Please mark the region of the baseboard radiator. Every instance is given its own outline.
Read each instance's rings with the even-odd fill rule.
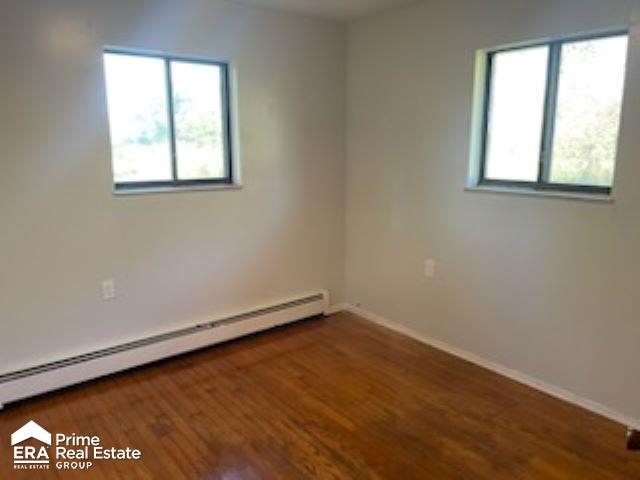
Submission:
[[[321,292],[230,315],[203,323],[194,325],[75,356],[0,375],[0,408],[8,403],[48,392],[159,360],[227,341],[328,312],[329,299],[327,292]]]

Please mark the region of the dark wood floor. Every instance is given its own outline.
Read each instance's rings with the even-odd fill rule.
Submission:
[[[14,405],[0,413],[0,478],[62,478],[259,479],[471,479],[506,480],[589,479],[640,480],[640,456],[624,450],[624,427],[348,314],[339,314],[329,318],[308,321]],[[140,448],[143,455],[142,461],[98,463],[89,472],[12,472],[9,434],[32,418],[49,431],[101,436],[104,446]]]

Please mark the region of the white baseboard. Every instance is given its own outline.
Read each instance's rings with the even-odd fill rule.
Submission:
[[[346,305],[343,309],[377,324],[412,338],[418,341],[487,369],[552,396],[576,405],[595,413],[634,429],[640,429],[640,419],[634,418],[592,400],[583,397],[567,390],[548,383],[529,375],[484,358],[425,335],[398,323],[394,322],[374,313],[352,305]]]
[[[334,305],[328,308],[325,313],[327,315],[332,315],[347,310],[348,306],[344,303],[340,304]]]
[[[329,295],[326,291],[305,297],[291,298],[281,302],[264,305],[248,310],[233,313],[204,324],[191,325],[188,333],[177,335],[176,331],[160,332],[146,339],[131,339],[136,345],[125,349],[126,344],[117,345],[79,357],[63,359],[64,365],[58,365],[54,362],[15,372],[0,375],[0,407],[8,403],[62,388],[96,378],[227,341],[314,316],[326,313],[329,309]],[[136,344],[146,340],[150,343]]]

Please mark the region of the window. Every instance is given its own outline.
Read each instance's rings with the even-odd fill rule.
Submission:
[[[228,68],[224,63],[185,59],[159,55],[147,55],[116,51],[105,51],[104,59],[111,139],[113,176],[116,190],[147,189],[171,187],[183,187],[232,183],[231,147],[229,121]]]
[[[554,190],[610,194],[613,182],[624,82],[628,36],[622,33],[556,41],[489,52],[486,58],[486,76],[479,184]]]

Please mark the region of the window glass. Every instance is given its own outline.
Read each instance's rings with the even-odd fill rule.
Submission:
[[[113,174],[115,183],[161,181],[172,180],[171,153],[168,119],[168,102],[166,92],[167,87],[164,60],[157,58],[106,53],[104,57],[112,153]]]
[[[497,53],[493,56],[489,107],[488,116],[487,143],[485,173],[486,179],[521,181],[537,181],[539,169],[539,156],[542,134],[549,48],[544,47],[527,48]]]
[[[173,91],[173,106],[174,110],[178,176],[179,179],[221,178],[226,176],[225,154],[221,71],[220,66],[172,61],[171,66]]]
[[[607,186],[612,185],[617,147],[627,51],[627,36],[608,38],[566,43],[562,47],[557,106],[550,180],[556,183]]]

